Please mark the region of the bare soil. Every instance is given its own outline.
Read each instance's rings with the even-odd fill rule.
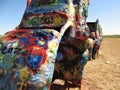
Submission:
[[[120,90],[120,38],[104,38],[100,48],[99,54],[99,58],[98,56],[97,59],[89,61],[88,62],[85,67],[84,70],[83,81],[82,86],[82,90]]]

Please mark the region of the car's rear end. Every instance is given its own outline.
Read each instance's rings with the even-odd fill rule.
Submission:
[[[74,10],[71,5],[72,3],[67,0],[28,0],[26,9],[20,24],[13,30],[5,34],[1,43],[2,45],[1,51],[0,53],[1,57],[0,62],[0,68],[2,76],[1,77],[1,81],[0,89],[11,90],[24,90],[22,89],[31,90],[36,90],[39,88],[47,88],[49,87],[51,83],[54,70],[54,65],[57,54],[58,47],[61,40],[64,35],[64,34],[68,28],[72,26],[74,21]],[[71,13],[70,8],[73,9]],[[70,35],[73,36],[71,31]]]

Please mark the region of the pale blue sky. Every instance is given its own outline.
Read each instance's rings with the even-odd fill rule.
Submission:
[[[91,21],[96,21],[96,19],[99,19],[99,22],[101,26],[103,29],[103,33],[106,34],[120,34],[120,0],[91,0],[88,12],[88,16],[87,21],[93,22]],[[0,34],[3,34],[8,31],[13,30],[18,24],[19,26],[19,24],[24,13],[24,12],[26,5],[26,0],[0,0]]]
[[[99,23],[100,23],[103,29],[103,33],[106,34],[120,34],[120,0],[91,0],[91,2],[89,8],[88,16],[87,21],[96,21],[94,20],[99,19]]]

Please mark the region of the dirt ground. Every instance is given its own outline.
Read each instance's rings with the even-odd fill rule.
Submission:
[[[104,39],[101,46],[99,53],[99,57],[97,59],[89,61],[86,65],[84,69],[83,81],[83,85],[85,85],[81,87],[84,88],[84,86],[86,86],[89,88],[84,90],[119,90],[120,90],[120,38],[104,38]],[[81,89],[83,90],[85,89]]]

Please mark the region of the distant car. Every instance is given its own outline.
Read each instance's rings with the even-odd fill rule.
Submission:
[[[89,28],[91,33],[93,33],[95,34],[89,37],[91,38],[95,41],[94,42],[92,53],[92,58],[95,59],[96,59],[96,58],[98,55],[100,46],[103,38],[102,33],[102,29],[99,23],[99,21],[97,18],[96,22],[87,22],[87,24]]]

